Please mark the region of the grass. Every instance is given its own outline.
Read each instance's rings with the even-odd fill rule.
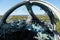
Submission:
[[[27,19],[27,16],[11,16],[13,17],[9,20],[16,20]],[[36,17],[40,18],[38,19],[48,22],[50,22],[49,18],[47,17],[49,16],[43,16],[41,15]],[[60,22],[57,18],[57,24],[56,22],[57,26],[57,30],[60,34]],[[0,16],[0,20],[2,17],[3,16]]]

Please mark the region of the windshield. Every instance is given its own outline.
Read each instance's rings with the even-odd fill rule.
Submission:
[[[6,21],[9,22],[11,22],[17,20],[24,20],[22,19],[27,20],[28,19],[29,13],[26,8],[27,7],[23,6],[19,8],[9,15],[9,16]],[[0,8],[0,19],[1,19],[5,12],[18,3],[23,1],[25,0],[16,0],[18,1],[14,0],[0,0],[0,5],[1,3]],[[32,8],[35,14],[41,21],[46,21],[44,22],[50,23],[50,20],[46,12],[40,8],[36,6],[33,6]],[[57,31],[60,32],[60,24],[59,26],[60,22],[60,21],[56,15],[54,14],[57,25]],[[52,1],[48,0],[50,1],[46,0],[49,2],[50,2],[57,7],[60,8],[60,6],[56,5],[60,3],[59,1],[52,2],[54,1],[50,0]],[[56,3],[55,4],[55,2],[56,2]]]

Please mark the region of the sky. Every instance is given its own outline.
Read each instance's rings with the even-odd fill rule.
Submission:
[[[0,0],[0,15],[4,15],[5,13],[6,11],[7,13],[7,9],[8,10],[12,7],[18,3],[20,3],[26,0]],[[23,13],[26,14],[28,14],[28,12],[25,6],[21,6],[23,7],[19,8],[12,13],[13,14],[14,13],[16,15],[21,15],[19,14],[23,15]],[[60,9],[60,0],[43,0],[49,2],[55,6],[59,9]],[[42,13],[44,11],[41,12],[40,9],[39,8],[35,6],[36,7],[33,7],[34,12],[39,14],[40,13]],[[40,12],[38,12],[39,10]]]

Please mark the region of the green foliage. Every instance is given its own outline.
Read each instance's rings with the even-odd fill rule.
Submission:
[[[13,17],[9,20],[18,20],[27,19],[27,16],[11,16]],[[48,22],[50,22],[49,17],[48,16],[44,16],[40,15],[41,16],[37,16],[40,20]],[[60,34],[60,22],[56,17],[56,23],[57,21],[56,25],[57,23],[57,30]],[[0,16],[0,20],[2,17],[3,16]]]

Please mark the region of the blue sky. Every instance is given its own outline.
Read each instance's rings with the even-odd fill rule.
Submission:
[[[3,15],[7,10],[9,10],[10,8],[17,4],[17,3],[24,1],[24,0],[0,0],[0,15]],[[25,6],[18,9],[12,13],[15,13],[16,15],[20,13],[22,14],[25,13],[28,14],[27,10],[26,9]],[[60,9],[60,0],[43,0],[51,3],[51,4],[55,5],[58,9]],[[39,9],[37,10],[36,10],[38,7],[33,8],[34,9],[35,13],[42,13],[42,12],[38,12],[39,11]],[[36,9],[35,9],[36,8]]]

